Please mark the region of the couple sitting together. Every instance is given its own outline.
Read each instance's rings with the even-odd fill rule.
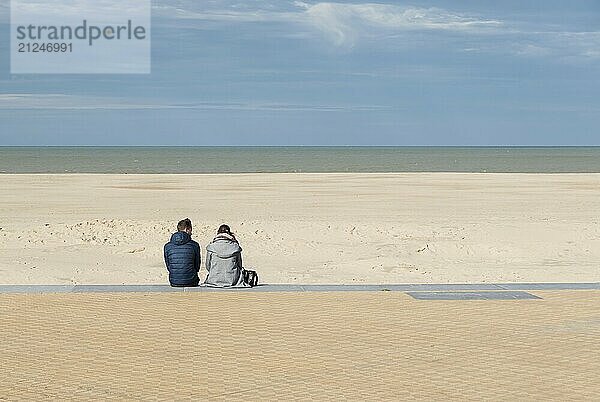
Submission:
[[[206,279],[202,285],[217,287],[253,287],[259,282],[256,272],[243,269],[241,253],[242,249],[228,225],[220,225],[215,238],[207,245],[206,266],[208,274]],[[164,247],[164,257],[166,266],[169,273],[169,279],[171,286],[178,287],[199,286],[199,280],[198,273],[200,269],[201,253],[199,244],[191,239],[192,229],[192,223],[189,218],[179,221],[177,228],[177,232],[172,235],[170,240]]]

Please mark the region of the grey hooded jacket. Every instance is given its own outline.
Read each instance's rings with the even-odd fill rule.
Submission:
[[[208,274],[204,284],[210,286],[223,287],[244,286],[242,275],[242,259],[241,255],[242,249],[234,237],[224,234],[219,234],[212,242],[207,245],[206,250],[207,248],[206,266]]]

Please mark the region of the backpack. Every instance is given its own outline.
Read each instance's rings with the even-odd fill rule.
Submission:
[[[242,273],[243,283],[251,287],[254,287],[258,285],[258,275],[256,271],[243,269]]]

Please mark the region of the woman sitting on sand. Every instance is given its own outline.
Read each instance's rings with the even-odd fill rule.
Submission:
[[[221,225],[218,230],[215,238],[207,246],[206,268],[209,273],[203,285],[221,287],[245,286],[242,276],[242,259],[241,255],[242,249],[228,225]]]

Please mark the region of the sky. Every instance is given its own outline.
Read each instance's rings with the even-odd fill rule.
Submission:
[[[160,0],[152,1],[152,73],[140,75],[41,75],[11,74],[9,59],[9,0],[0,0],[0,145],[476,145],[600,145],[600,2],[596,0],[428,0],[424,1],[332,2],[274,0]]]

